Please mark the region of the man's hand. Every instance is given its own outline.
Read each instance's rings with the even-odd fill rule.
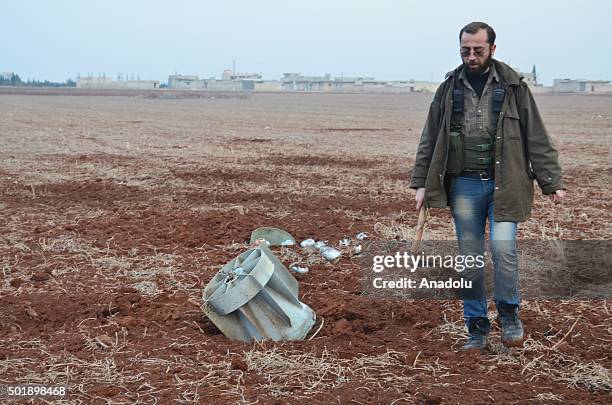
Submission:
[[[554,203],[559,203],[564,199],[566,195],[566,191],[564,190],[557,190],[552,194],[550,195],[551,199]]]
[[[416,209],[417,211],[420,210],[424,202],[425,192],[425,188],[423,187],[424,188],[419,188],[417,189],[415,198],[416,204]]]

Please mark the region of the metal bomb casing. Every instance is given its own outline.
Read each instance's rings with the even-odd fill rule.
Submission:
[[[206,286],[203,292],[203,312],[225,336],[233,340],[246,341],[270,339],[275,341],[304,339],[314,324],[316,316],[313,310],[298,299],[298,283],[281,262],[264,244],[246,251],[225,265]]]

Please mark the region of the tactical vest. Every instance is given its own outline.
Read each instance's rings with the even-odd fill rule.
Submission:
[[[457,175],[464,171],[474,171],[490,169],[494,162],[495,154],[495,137],[499,116],[505,97],[505,91],[499,82],[495,82],[492,94],[492,101],[490,111],[491,116],[490,120],[492,127],[492,134],[488,137],[481,137],[465,136],[463,127],[464,119],[464,91],[463,84],[459,85],[458,80],[459,72],[457,72],[454,79],[452,100],[453,108],[451,119],[451,126],[449,144],[449,150],[447,166],[447,173],[453,175]]]

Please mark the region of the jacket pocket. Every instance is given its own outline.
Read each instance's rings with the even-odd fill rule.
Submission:
[[[456,175],[460,174],[463,169],[464,154],[463,135],[459,132],[450,132],[449,137],[449,146],[447,168],[447,173],[452,175]]]
[[[509,109],[504,117],[503,127],[504,131],[504,136],[508,139],[521,139],[520,123],[520,119],[517,113],[513,109]]]

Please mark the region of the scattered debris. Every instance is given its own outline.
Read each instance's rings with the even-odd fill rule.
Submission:
[[[324,247],[327,246],[327,241],[317,241],[314,245],[314,247],[320,250]]]
[[[315,242],[315,239],[309,238],[304,240],[300,244],[300,246],[305,249],[310,248],[318,249],[319,251],[326,260],[331,261],[338,259],[342,255],[341,251],[328,245],[326,240],[320,240]],[[354,255],[358,255],[362,253],[363,249],[362,245],[354,241],[349,237],[345,237],[339,240],[339,248],[348,253],[343,249],[355,245],[352,250]],[[368,234],[365,232],[361,232],[356,235],[356,240],[362,241],[368,238]]]
[[[315,240],[310,238],[308,239],[306,239],[301,242],[300,245],[302,248],[313,247],[315,244]]]
[[[319,250],[319,251],[326,260],[331,261],[335,260],[341,256],[341,252],[334,248],[327,245],[327,241],[320,240],[315,243],[314,243],[313,247]]]
[[[309,272],[309,268],[307,267],[303,267],[296,265],[292,265],[291,267],[290,265],[290,270],[291,270],[296,273],[300,274],[304,274]]]
[[[324,256],[326,260],[331,261],[335,260],[341,256],[341,252],[339,251],[334,248],[328,246],[324,246],[324,247],[320,249],[321,254]]]

